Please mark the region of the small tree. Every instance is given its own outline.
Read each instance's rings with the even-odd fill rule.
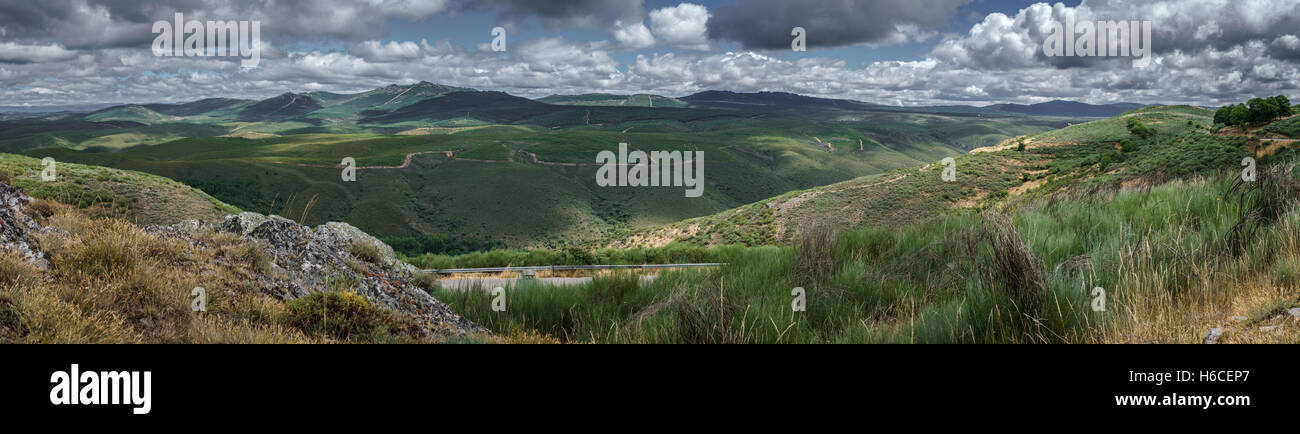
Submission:
[[[1272,98],[1275,106],[1278,111],[1278,116],[1281,117],[1290,116],[1296,113],[1289,99],[1284,95],[1278,95]]]
[[[1249,109],[1244,105],[1233,105],[1229,115],[1229,120],[1228,125],[1244,125],[1249,121],[1250,115]]]
[[[1215,113],[1212,121],[1216,124],[1225,125],[1229,125],[1229,118],[1233,105],[1227,105],[1219,108]]]
[[[1145,126],[1145,125],[1135,118],[1130,117],[1127,122],[1127,127],[1130,133],[1141,138],[1146,138],[1154,134],[1156,132]]]
[[[1253,98],[1247,102],[1249,113],[1249,122],[1254,123],[1262,123],[1270,121],[1277,117],[1278,109],[1273,98]]]
[[[1120,146],[1122,152],[1132,152],[1137,150],[1135,143],[1131,140],[1127,138],[1120,140]]]

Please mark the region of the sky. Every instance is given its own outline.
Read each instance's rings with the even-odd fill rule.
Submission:
[[[261,99],[283,93],[311,91],[357,92],[387,85],[424,81],[534,97],[595,92],[624,94],[647,93],[678,97],[705,90],[778,91],[901,106],[958,104],[1035,103],[1059,99],[1099,104],[1117,102],[1222,105],[1258,96],[1284,94],[1300,100],[1300,0],[1089,0],[1052,3],[993,0],[727,0],[686,2],[659,0],[233,0],[0,0],[0,106],[53,106],[98,103],[183,102],[212,97]],[[154,55],[155,21],[171,21],[177,11],[195,21],[259,21],[261,56],[256,68],[242,67],[239,57]],[[1042,48],[1054,25],[1072,18],[1076,21],[1132,20],[1151,21],[1151,65],[1136,68],[1130,57],[1048,57]],[[792,28],[805,28],[806,51],[791,50]],[[504,52],[491,50],[495,26],[506,29]]]

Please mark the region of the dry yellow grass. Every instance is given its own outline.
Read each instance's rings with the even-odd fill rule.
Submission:
[[[212,232],[200,234],[203,247],[153,234],[125,221],[88,218],[72,207],[50,203],[48,217],[41,216],[42,222],[64,232],[36,234],[35,242],[51,261],[48,270],[41,270],[12,253],[0,254],[0,343],[326,343],[336,341],[330,337],[309,335],[293,322],[285,303],[257,286],[256,279],[270,271],[267,255],[257,246],[231,234]],[[192,290],[201,286],[206,294],[205,311],[194,311]],[[361,342],[377,339],[384,341],[418,342],[394,336],[364,336]]]

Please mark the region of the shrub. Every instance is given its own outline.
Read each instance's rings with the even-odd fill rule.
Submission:
[[[0,256],[0,285],[19,285],[31,282],[38,282],[41,277],[40,271],[30,264],[26,263],[19,255],[8,253]]]
[[[1253,240],[1258,230],[1276,221],[1300,199],[1300,182],[1295,179],[1292,174],[1295,166],[1290,164],[1276,164],[1258,172],[1256,181],[1248,182],[1237,179],[1226,194],[1230,200],[1235,199],[1239,202],[1241,211],[1237,222],[1231,230],[1229,241],[1235,249],[1234,253],[1242,253],[1249,242]]]
[[[430,293],[436,290],[440,287],[435,273],[417,272],[412,281],[416,286]]]
[[[52,203],[43,199],[36,199],[27,206],[28,215],[34,218],[40,217],[41,218],[47,218],[53,215],[55,211]]]
[[[1146,138],[1155,134],[1155,131],[1147,127],[1135,117],[1130,117],[1127,121],[1127,129],[1135,136],[1142,138]]]
[[[262,274],[266,274],[270,272],[270,257],[262,248],[251,242],[239,242],[235,244],[221,246],[218,252],[219,255],[231,261],[241,263]]]
[[[372,306],[366,298],[354,292],[335,290],[315,293],[290,301],[286,305],[288,309],[288,322],[309,334],[319,336],[328,336],[342,341],[355,337],[369,337],[385,329],[386,313]]]
[[[837,263],[838,241],[838,235],[828,224],[821,223],[811,225],[804,228],[795,239],[793,269],[794,280],[802,284],[809,284],[833,272]]]
[[[1012,294],[1019,302],[1023,311],[1036,317],[1040,313],[1047,289],[1047,279],[1042,262],[1033,255],[1008,217],[995,212],[986,214],[985,222],[994,255],[995,270]]]
[[[82,241],[81,245],[74,245],[71,250],[71,257],[66,261],[60,261],[56,264],[64,273],[83,273],[88,275],[104,277],[119,273],[128,273],[136,270],[140,263],[140,257],[129,240],[117,233],[106,233],[94,233]]]
[[[372,243],[360,242],[353,242],[349,248],[349,251],[353,257],[372,264],[380,264],[382,260],[382,256],[378,247]]]
[[[1138,149],[1135,143],[1131,140],[1126,138],[1120,141],[1121,151],[1127,153],[1136,151]]]

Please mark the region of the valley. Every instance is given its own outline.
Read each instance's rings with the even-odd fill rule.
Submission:
[[[286,94],[259,101],[208,99],[182,104],[148,104],[113,107],[82,115],[0,122],[0,131],[9,132],[0,149],[36,157],[140,171],[176,179],[244,210],[289,216],[309,224],[346,220],[397,245],[415,245],[432,237],[456,248],[443,251],[404,250],[407,254],[462,253],[476,247],[561,248],[593,244],[641,230],[716,213],[786,193],[931,162],[1013,137],[1063,126],[1072,119],[965,109],[967,113],[934,113],[922,108],[912,111],[841,100],[828,100],[788,94],[707,93],[679,99],[642,95],[609,105],[609,94],[537,100],[422,82],[405,86],[393,85],[353,95],[318,92]],[[598,152],[616,149],[620,142],[642,151],[701,151],[709,161],[702,198],[685,198],[665,190],[597,186]],[[357,159],[357,182],[341,182],[336,165],[345,157]]]
[[[1208,328],[1217,342],[1293,342],[1287,317],[1300,307],[1293,290],[1300,251],[1295,244],[1294,115],[1237,128],[1214,123],[1214,111],[1192,106],[1142,106],[1104,119],[998,114],[958,107],[905,110],[786,94],[707,93],[678,99],[684,107],[664,108],[625,104],[578,106],[519,101],[504,93],[454,90],[388,109],[338,109],[323,119],[312,114],[356,100],[355,96],[274,97],[274,103],[214,101],[215,111],[184,115],[175,107],[155,107],[181,120],[85,120],[76,116],[5,121],[7,128],[41,134],[9,136],[16,152],[0,160],[6,180],[50,204],[52,215],[38,218],[83,234],[87,217],[142,224],[150,236],[207,237],[208,225],[277,243],[279,229],[241,229],[244,219],[254,226],[315,225],[327,235],[347,221],[374,247],[339,245],[330,254],[351,273],[384,271],[444,302],[455,326],[477,331],[456,339],[510,342],[691,343],[1026,343],[1197,342]],[[684,198],[680,188],[600,187],[601,151],[617,151],[619,142],[641,151],[700,151],[707,157],[702,197]],[[505,272],[458,280],[415,270],[482,267],[725,263],[713,269],[662,270],[652,278],[624,272],[557,275],[530,281]],[[112,128],[158,128],[219,133],[106,148],[79,145]],[[292,340],[413,339],[378,322],[370,335],[322,335],[302,323]],[[56,158],[63,177],[51,184],[39,180],[42,157]],[[1258,165],[1259,183],[1241,183],[1241,162],[1249,156]],[[342,181],[340,160],[356,159],[356,182]],[[385,107],[417,89],[383,88]],[[255,328],[217,340],[269,339]],[[241,294],[237,278],[204,284]],[[508,282],[506,293],[479,290],[483,282]],[[791,294],[806,298],[807,311],[791,310]],[[618,101],[603,95],[560,102]],[[1099,292],[1115,310],[1095,310]],[[500,301],[512,306],[505,314],[488,308]],[[261,122],[242,116],[249,110],[269,117]],[[227,261],[222,273],[248,272]],[[60,139],[61,146],[30,146]]]

